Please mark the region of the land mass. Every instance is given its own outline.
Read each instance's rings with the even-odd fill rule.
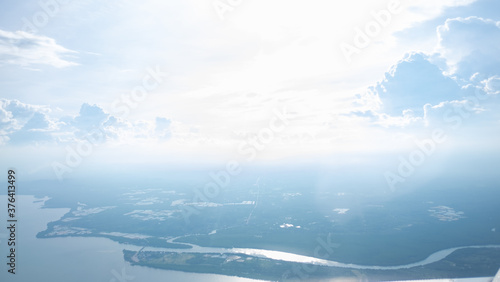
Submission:
[[[460,249],[442,260],[423,266],[392,270],[355,269],[325,266],[305,263],[290,262],[235,253],[191,253],[156,251],[133,251],[123,250],[125,260],[132,264],[154,268],[191,272],[217,274],[275,281],[302,280],[314,281],[321,279],[334,278],[353,279],[353,281],[370,280],[378,280],[458,278],[489,276],[494,276],[500,265],[500,252],[497,248],[474,249]]]

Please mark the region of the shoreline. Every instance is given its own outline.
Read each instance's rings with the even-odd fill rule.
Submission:
[[[206,254],[213,253],[220,253],[243,254],[250,256],[295,263],[312,264],[320,266],[324,266],[362,270],[397,270],[423,266],[443,260],[457,250],[472,248],[500,248],[500,245],[476,245],[456,247],[440,250],[430,254],[428,257],[420,261],[415,262],[402,265],[385,266],[369,265],[363,265],[352,263],[344,263],[337,261],[327,260],[313,257],[280,251],[262,249],[244,248],[204,247],[190,243],[173,242],[179,238],[192,235],[185,235],[171,238],[166,241],[167,243],[186,246],[186,248],[177,248],[157,247],[138,245],[131,242],[122,242],[107,236],[96,236],[62,235],[64,236],[42,237],[38,239],[49,239],[69,237],[82,237],[105,238],[123,245],[125,245],[131,249],[138,249],[142,250],[166,252],[187,253],[202,253]],[[40,208],[44,208],[44,202],[51,198],[47,197],[41,199],[34,197],[36,203],[41,203]]]
[[[474,248],[472,249],[485,248],[500,248],[500,245],[482,245],[466,246],[450,248],[434,252],[425,259],[417,262],[403,265],[387,266],[365,265],[361,265],[321,259],[302,255],[278,251],[258,249],[240,248],[221,248],[203,247],[192,244],[186,244],[192,246],[192,249],[175,249],[151,247],[144,247],[143,250],[151,251],[185,253],[200,253],[204,254],[219,253],[244,254],[250,256],[265,258],[274,260],[298,263],[311,264],[322,266],[367,270],[393,270],[406,269],[431,264],[444,259],[456,251],[463,249]]]

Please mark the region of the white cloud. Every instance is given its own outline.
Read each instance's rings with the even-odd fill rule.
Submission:
[[[18,145],[31,142],[39,143],[40,142],[48,142],[53,141],[52,134],[57,128],[56,124],[48,119],[48,117],[44,114],[39,112],[35,112],[31,118],[27,121],[21,129],[14,132],[9,136],[10,142],[14,144]]]
[[[338,140],[349,144],[354,150],[368,142],[351,142],[373,137],[368,134],[367,123],[388,127],[407,127],[424,124],[423,119],[431,119],[431,113],[439,110],[439,105],[463,99],[464,91],[454,77],[443,74],[444,67],[436,62],[434,54],[412,53],[398,62],[372,90],[374,94],[360,97],[361,105],[353,105],[352,95],[373,81],[408,50],[406,45],[395,40],[393,33],[440,16],[446,8],[467,5],[475,1],[401,1],[404,8],[362,54],[358,63],[347,67],[337,45],[344,40],[352,40],[355,27],[363,27],[374,18],[370,12],[386,8],[390,0],[370,1],[338,2],[326,0],[300,1],[243,1],[223,22],[218,18],[211,1],[162,2],[146,0],[140,3],[124,3],[115,14],[95,15],[100,25],[95,32],[74,40],[84,45],[83,49],[102,54],[98,60],[93,58],[86,61],[92,73],[103,73],[101,63],[132,69],[152,62],[168,66],[174,73],[171,80],[151,93],[134,113],[130,120],[119,120],[99,106],[84,104],[78,114],[59,119],[46,115],[46,119],[60,127],[52,132],[53,136],[65,136],[64,142],[84,137],[89,130],[100,128],[107,136],[106,142],[139,144],[148,141],[163,143],[180,140],[182,145],[203,143],[205,139],[218,144],[240,141],[233,132],[255,133],[268,124],[273,108],[281,109],[284,104],[308,105],[294,111],[291,124],[284,133],[276,138],[276,144],[285,136],[312,131],[311,143],[323,138],[329,142],[324,148],[340,148]],[[0,36],[0,62],[28,66],[40,64],[62,67],[76,64],[64,56],[74,54],[58,44],[51,38],[15,32],[3,31]],[[438,31],[442,39],[439,51],[451,62],[454,48],[469,50],[475,42],[453,42],[450,38],[459,39],[463,23],[450,20],[445,23],[449,28]],[[114,73],[95,80],[85,80],[103,92],[86,91],[97,96],[89,98],[88,103],[106,103],[110,77],[123,75]],[[21,121],[6,110],[0,109],[0,122],[16,124],[19,131],[31,116]],[[66,31],[84,29],[95,20],[78,18],[68,26],[60,27]],[[491,93],[499,91],[497,79],[478,75],[475,85],[485,81]],[[124,80],[117,89],[125,89],[131,82]],[[82,83],[75,92],[80,96],[86,86]],[[43,125],[44,119],[40,117],[31,123]],[[423,107],[430,103],[426,113]],[[180,27],[179,22],[189,23]],[[463,59],[458,57],[457,64]]]
[[[484,81],[485,87],[485,91],[489,94],[500,94],[500,76],[493,76]]]
[[[421,115],[423,105],[428,103],[435,104],[440,102],[460,98],[461,87],[451,78],[444,75],[442,70],[437,66],[430,62],[427,55],[419,53],[412,53],[392,67],[390,71],[386,74],[384,80],[378,83],[374,88],[374,92],[378,94],[382,102],[382,110],[392,115],[401,115],[404,110],[413,110],[416,114]]]
[[[75,117],[71,123],[73,126],[81,130],[88,131],[100,127],[102,127],[105,122],[109,119],[110,115],[105,113],[102,108],[96,105],[92,105],[85,103],[80,108],[79,115]]]
[[[57,44],[54,39],[46,36],[36,35],[22,31],[17,31],[13,32],[0,30],[0,64],[10,64],[19,65],[25,67],[30,67],[36,65],[47,65],[60,68],[77,65],[78,64],[64,58],[70,55],[77,53],[76,52],[65,48]]]
[[[17,100],[0,99],[0,121],[1,129],[9,131],[15,129],[19,129],[25,125],[34,115],[36,112],[46,114],[50,112],[50,110],[47,106],[33,105],[23,103]]]
[[[37,106],[26,104],[16,100],[0,99],[0,134],[2,135],[0,138],[0,142],[6,143],[7,141],[12,144],[17,144],[17,145],[32,141],[47,141],[51,139],[50,133],[57,129],[57,125],[54,121],[49,119],[47,114],[50,113],[50,109],[44,106]]]
[[[144,120],[130,121],[117,118],[104,111],[100,106],[83,103],[77,115],[73,116],[64,116],[60,118],[53,116],[51,109],[45,106],[41,106],[26,104],[16,100],[0,99],[0,144],[22,145],[28,143],[38,144],[43,143],[65,144],[78,142],[84,139],[92,140],[94,144],[144,144],[148,142],[167,141],[175,137],[183,139],[197,139],[201,137],[193,131],[193,127],[162,117],[157,117],[154,121]]]
[[[377,125],[406,127],[411,126],[445,126],[455,128],[461,127],[464,122],[475,123],[496,118],[492,114],[482,114],[497,109],[495,96],[500,91],[500,60],[497,56],[500,52],[500,23],[475,17],[449,19],[436,30],[439,41],[435,54],[411,53],[391,67],[382,80],[368,90],[367,94],[358,96],[362,110],[353,112],[353,116],[363,116],[373,123]],[[377,106],[377,98],[380,98],[381,106]],[[446,72],[448,67],[451,72]]]
[[[500,52],[500,22],[496,22],[492,20],[475,17],[469,17],[467,18],[460,18],[448,19],[444,25],[438,27],[439,44],[437,50],[447,61],[451,72],[460,76],[465,79],[468,79],[475,74],[479,73],[481,77],[486,78],[496,75],[500,75],[500,58],[498,55]]]

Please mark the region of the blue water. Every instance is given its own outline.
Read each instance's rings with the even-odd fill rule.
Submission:
[[[39,239],[35,237],[37,233],[45,229],[48,222],[56,220],[63,216],[70,209],[41,209],[42,203],[33,203],[36,199],[32,196],[17,196],[17,215],[18,219],[17,234],[17,252],[16,275],[7,272],[6,258],[8,249],[6,228],[0,229],[0,255],[1,259],[0,274],[0,281],[25,282],[45,281],[58,282],[96,282],[100,281],[111,282],[131,282],[180,281],[184,282],[189,281],[258,281],[250,279],[209,274],[198,274],[154,269],[138,266],[132,266],[124,261],[122,250],[129,247],[104,238],[66,237],[62,238]],[[1,224],[6,226],[6,210],[0,213]],[[1,207],[6,207],[6,196],[0,196]]]

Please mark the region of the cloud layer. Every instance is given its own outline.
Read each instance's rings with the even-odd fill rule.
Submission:
[[[114,142],[134,142],[133,139],[152,140],[168,140],[172,135],[171,120],[158,116],[155,121],[138,121],[133,123],[128,121],[119,119],[105,112],[100,106],[84,103],[81,107],[79,113],[74,116],[65,116],[58,118],[52,115],[52,110],[46,106],[38,106],[26,104],[16,100],[0,99],[0,138],[1,144],[17,145],[34,144],[67,144],[90,138],[94,135],[99,135],[98,141],[102,143],[107,141]]]

